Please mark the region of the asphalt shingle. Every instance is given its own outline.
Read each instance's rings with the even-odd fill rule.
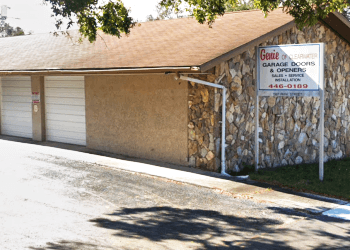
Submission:
[[[248,11],[228,13],[216,20],[211,29],[205,24],[201,25],[193,18],[174,19],[142,23],[131,30],[131,34],[120,39],[100,32],[97,41],[91,45],[86,39],[80,44],[76,42],[79,36],[78,31],[71,31],[71,39],[61,35],[56,37],[51,34],[43,34],[5,38],[0,39],[0,71],[24,70],[73,69],[119,69],[128,68],[161,67],[199,66],[284,25],[292,21],[292,17],[278,9],[265,18],[261,11]]]

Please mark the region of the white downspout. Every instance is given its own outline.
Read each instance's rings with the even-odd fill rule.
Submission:
[[[179,79],[184,80],[185,80],[205,85],[216,88],[222,89],[222,126],[221,155],[221,174],[226,176],[230,176],[230,175],[226,173],[226,165],[225,160],[226,162],[225,153],[226,144],[225,139],[225,135],[226,115],[226,87],[222,86],[223,85],[216,84],[201,80],[180,75]]]

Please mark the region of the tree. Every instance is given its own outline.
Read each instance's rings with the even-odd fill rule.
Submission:
[[[345,9],[344,8],[343,14],[349,21],[350,23],[350,7],[349,7]]]
[[[0,33],[7,37],[10,36],[18,36],[25,35],[23,29],[22,29],[19,27],[14,28],[7,23],[6,23],[2,26],[4,27],[0,27]]]
[[[152,15],[148,15],[146,18],[146,21],[164,20],[167,19],[180,18],[184,17],[183,13],[182,11],[178,11],[174,16],[174,11],[172,8],[168,8],[163,6],[159,4],[157,4],[156,9],[157,13],[157,17],[153,17]]]
[[[19,28],[21,27],[16,27],[14,30],[13,34],[12,35],[14,36],[18,36],[25,35],[23,29]]]
[[[56,21],[56,28],[60,29],[63,24],[63,19],[68,19],[67,28],[68,29],[74,24],[73,17],[77,16],[77,23],[81,34],[86,37],[92,42],[96,40],[97,30],[100,29],[105,33],[120,37],[122,32],[128,34],[130,30],[135,24],[132,17],[129,16],[129,11],[120,0],[113,1],[111,0],[106,4],[101,6],[98,5],[98,0],[43,0],[50,5],[53,12],[52,16],[59,17]]]
[[[240,11],[244,10],[248,10],[255,9],[254,5],[254,1],[252,0],[247,1],[241,0],[235,5],[233,5],[229,3],[226,3],[225,8],[226,9],[225,12]]]
[[[153,15],[149,15],[146,17],[146,21],[164,20],[167,19],[180,18],[185,17],[184,12],[185,11],[180,9],[176,12],[175,13],[174,8],[168,8],[158,3],[156,7],[157,13],[157,17],[153,17]],[[255,9],[253,0],[246,1],[242,0],[239,0],[236,5],[231,5],[233,4],[227,3],[225,5],[225,12],[239,11],[246,10]]]
[[[263,11],[266,17],[269,12],[281,6],[282,6],[285,12],[293,16],[298,27],[300,29],[305,26],[312,26],[316,24],[320,18],[325,18],[330,13],[336,11],[342,12],[346,7],[350,6],[350,0],[277,0],[254,0],[254,7]],[[225,14],[225,5],[229,4],[236,7],[238,0],[161,0],[160,5],[161,5],[167,8],[174,8],[176,11],[180,9],[182,2],[187,4],[192,8],[190,10],[199,23],[205,23],[212,24],[217,16]]]
[[[72,17],[76,15],[80,33],[92,42],[96,40],[97,30],[100,29],[106,33],[120,37],[122,33],[130,33],[131,28],[135,25],[135,21],[129,15],[129,11],[124,5],[121,0],[109,0],[106,4],[99,6],[97,0],[42,0],[50,5],[54,16],[58,17],[56,24],[57,29],[61,28],[64,18],[68,19],[67,29],[69,29],[74,22]],[[297,25],[300,29],[305,26],[311,26],[317,23],[320,18],[324,18],[330,13],[336,11],[342,12],[346,7],[350,6],[350,0],[254,0],[254,7],[263,11],[266,17],[270,11],[282,6],[285,12],[293,16]],[[217,16],[224,15],[228,5],[234,7],[238,5],[240,0],[160,0],[160,4],[166,11],[171,10],[175,15],[184,11],[192,13],[199,23],[206,23],[210,25],[214,22]],[[186,8],[180,8],[185,4]]]

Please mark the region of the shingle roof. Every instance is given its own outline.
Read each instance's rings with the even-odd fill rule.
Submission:
[[[228,13],[216,20],[212,28],[208,28],[207,24],[202,25],[192,18],[188,18],[141,23],[141,26],[133,28],[129,37],[124,36],[120,39],[101,33],[96,42],[92,45],[86,40],[81,44],[75,44],[69,39],[63,36],[56,37],[51,34],[42,34],[0,39],[0,71],[23,70],[70,69],[114,69],[129,68],[162,67],[200,66],[234,49],[266,34],[292,21],[292,17],[283,13],[281,9],[277,9],[265,19],[261,11],[248,11]],[[79,36],[77,31],[73,31],[71,34],[74,39]]]

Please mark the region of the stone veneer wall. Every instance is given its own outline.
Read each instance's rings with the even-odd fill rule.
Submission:
[[[320,103],[319,98],[305,97],[301,98],[267,97],[260,97],[260,124],[262,128],[260,148],[260,161],[262,167],[276,167],[281,165],[307,163],[318,161],[319,131],[319,111]],[[325,160],[343,157],[350,154],[350,93],[350,47],[348,43],[341,39],[331,30],[319,22],[316,26],[299,31],[295,27],[259,45],[261,46],[283,44],[312,43],[325,42]],[[242,170],[242,163],[254,164],[254,127],[255,87],[256,82],[255,71],[256,60],[255,48],[253,47],[243,53],[215,67],[215,75],[202,76],[203,80],[225,85],[228,89],[226,106],[227,110],[226,117],[226,163],[228,172]],[[214,171],[218,170],[220,166],[220,149],[221,91],[210,87],[204,87],[197,84],[189,83],[189,153],[190,165]]]
[[[219,156],[220,150],[220,136],[221,130],[218,126],[221,115],[218,111],[219,109],[220,94],[218,94],[216,89],[214,88],[190,82],[188,85],[189,93],[189,120],[188,129],[189,165],[200,168],[212,171],[217,171],[220,164]],[[215,75],[210,76],[202,75],[200,76],[195,76],[195,78],[211,82],[215,81]]]

